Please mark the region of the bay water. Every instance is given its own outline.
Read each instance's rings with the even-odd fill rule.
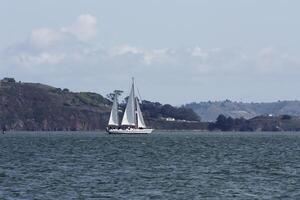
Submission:
[[[47,199],[300,199],[300,133],[292,132],[276,133],[186,132],[157,132],[147,135],[108,135],[102,132],[10,132],[0,136],[0,199],[36,199],[40,200]]]

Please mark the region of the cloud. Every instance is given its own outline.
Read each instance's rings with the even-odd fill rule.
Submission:
[[[79,16],[71,25],[59,28],[43,27],[32,30],[28,38],[21,43],[9,47],[2,54],[3,58],[17,65],[51,65],[60,64],[66,62],[81,62],[84,57],[88,56],[87,52],[94,48],[85,43],[94,39],[97,35],[97,19],[93,16],[89,14],[84,14]]]
[[[199,57],[204,58],[204,59],[208,57],[208,52],[201,48],[197,46],[190,50],[191,52],[191,56]]]
[[[170,57],[172,53],[169,48],[157,49],[147,49],[131,46],[127,44],[125,45],[115,46],[109,50],[109,54],[113,57],[117,57],[116,56],[120,57],[125,56],[123,57],[134,55],[138,58],[145,64],[150,65],[156,63],[162,62],[166,62],[170,61]]]
[[[114,46],[116,47],[111,48],[110,53],[113,56],[120,56],[128,54],[143,54],[144,50],[141,48],[131,46],[126,44],[127,45]]]
[[[56,28],[48,27],[37,28],[32,31],[28,38],[21,43],[12,46],[8,48],[1,53],[2,60],[10,65],[23,66],[33,66],[50,65],[59,69],[62,65],[76,67],[80,70],[84,66],[96,66],[104,68],[108,73],[111,71],[118,71],[134,73],[139,72],[146,71],[150,73],[173,72],[181,75],[192,76],[213,76],[220,75],[237,76],[245,74],[256,76],[257,75],[271,75],[275,74],[299,72],[300,64],[300,55],[271,47],[262,48],[252,52],[237,48],[204,48],[200,46],[196,46],[187,48],[148,48],[135,46],[128,44],[119,45],[106,48],[100,48],[90,42],[97,37],[98,29],[97,19],[93,16],[89,14],[81,14],[70,24]]]
[[[283,52],[280,50],[274,47],[265,47],[267,48],[262,48],[259,52],[258,50],[257,56],[255,59],[255,63],[254,65],[257,72],[264,75],[267,74],[273,74],[275,73],[282,74],[299,72],[300,68],[300,56],[296,54],[294,54],[287,52]]]
[[[95,38],[97,34],[97,19],[93,16],[89,14],[82,14],[84,15],[80,15],[77,19],[72,25],[65,27],[61,28],[61,31],[64,33],[68,33],[75,36],[78,40],[83,41],[88,41]]]
[[[41,28],[33,30],[30,36],[29,43],[25,42],[8,49],[4,59],[6,59],[15,64],[20,66],[25,65],[60,65],[81,66],[92,65],[106,67],[108,71],[128,71],[134,73],[134,71],[150,70],[149,73],[159,72],[163,71],[168,72],[172,72],[189,76],[237,76],[245,74],[254,76],[259,75],[271,75],[285,73],[298,73],[300,66],[300,55],[291,53],[271,47],[263,48],[253,52],[244,50],[237,48],[203,48],[199,46],[184,48],[163,48],[149,49],[126,44],[114,46],[110,48],[98,48],[91,43],[85,43],[81,40],[89,40],[96,36],[96,20],[92,15],[80,15],[76,21],[66,28],[55,29],[47,28]],[[87,31],[79,31],[81,28]]]
[[[32,30],[29,41],[30,40],[31,44],[37,47],[47,47],[63,40],[67,40],[72,38],[69,37],[73,37],[79,41],[83,41],[84,42],[89,41],[93,39],[97,36],[97,19],[93,16],[89,14],[85,14],[78,16],[77,20],[74,22],[69,26],[62,27],[57,29],[44,27],[43,28],[39,28]]]
[[[31,65],[42,65],[53,64],[53,65],[61,63],[65,57],[65,55],[63,54],[52,54],[44,52],[36,55],[28,55],[24,54],[14,57],[15,62],[19,64],[20,65],[30,66]]]
[[[34,30],[33,30],[30,36],[30,42],[33,46],[38,47],[45,47],[49,46],[63,38],[63,34],[59,31],[53,29],[47,28],[39,28]]]
[[[51,30],[36,32],[48,36],[47,42],[36,39],[34,45],[32,40],[28,43],[23,43],[7,50],[0,59],[2,63],[1,72],[20,80],[41,82],[55,86],[68,87],[72,90],[93,91],[105,94],[116,88],[124,90],[128,86],[119,83],[127,83],[132,76],[137,76],[137,80],[147,87],[145,91],[150,91],[145,99],[155,97],[158,91],[162,91],[159,96],[163,96],[165,92],[172,92],[175,99],[179,91],[184,92],[188,95],[199,95],[207,88],[211,96],[220,94],[229,95],[221,88],[252,88],[253,80],[261,80],[262,84],[266,83],[271,84],[272,80],[276,80],[275,87],[278,80],[288,80],[281,77],[298,77],[300,73],[300,54],[270,47],[249,51],[236,48],[204,48],[199,46],[184,48],[145,48],[127,44],[119,45],[108,48],[100,48],[91,43],[83,43],[76,38],[68,42],[68,38],[64,35],[56,36]],[[189,93],[187,90],[195,90]]]

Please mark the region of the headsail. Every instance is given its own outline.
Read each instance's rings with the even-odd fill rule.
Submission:
[[[130,93],[127,104],[122,121],[121,125],[134,126],[135,126],[135,105],[134,88],[134,84],[132,84],[131,92]]]
[[[146,127],[143,117],[139,104],[138,100],[137,99],[136,97],[137,114],[138,129],[139,128],[146,128]]]
[[[110,115],[110,117],[108,125],[111,126],[119,126],[119,122],[118,109],[118,105],[117,94],[115,94],[113,103],[112,108]]]

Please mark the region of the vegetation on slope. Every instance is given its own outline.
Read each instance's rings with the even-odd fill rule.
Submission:
[[[37,83],[27,83],[15,82],[12,78],[0,80],[0,125],[8,130],[54,130],[58,131],[71,130],[104,130],[108,122],[112,102],[108,99],[99,94],[88,92],[71,92],[67,89],[61,89]],[[144,101],[141,108],[144,114],[146,122],[151,126],[158,128],[166,128],[171,129],[172,127],[179,129],[188,128],[189,121],[198,121],[198,117],[190,108],[177,108],[170,105],[163,105],[159,103],[155,103],[148,101]],[[165,118],[174,118],[175,122],[167,122]],[[120,106],[124,110],[125,106],[124,104]],[[172,123],[174,126],[169,125]]]
[[[0,123],[9,130],[87,130],[104,129],[108,118],[110,108],[109,101],[105,99],[100,95],[89,93],[76,93],[70,92],[66,89],[56,88],[41,84],[29,83],[3,82],[2,80],[0,87]]]
[[[243,118],[237,118],[235,119],[231,117],[227,117],[223,115],[219,115],[216,121],[216,122],[211,123],[207,126],[209,130],[233,131],[300,131],[300,117],[290,116],[291,115],[272,116],[266,115],[254,117],[254,118],[247,120]]]

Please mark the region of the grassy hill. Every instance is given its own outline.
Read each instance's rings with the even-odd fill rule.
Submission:
[[[72,92],[67,89],[61,89],[38,83],[28,83],[16,82],[10,78],[6,78],[0,81],[0,125],[8,130],[34,130],[57,131],[80,130],[104,130],[108,122],[111,106],[111,101],[99,94],[88,92]],[[189,108],[179,108],[168,105],[163,105],[159,103],[154,103],[146,100],[142,106],[146,122],[152,127],[160,129],[187,129],[191,128],[196,129],[203,126],[198,120],[198,116]],[[171,122],[166,121],[166,117],[176,120]],[[187,126],[192,120],[194,121],[192,126]],[[125,106],[121,105],[122,110]]]
[[[109,101],[98,94],[86,92],[76,93],[68,91],[70,90],[57,88],[37,83],[18,83],[1,81],[0,86],[0,123],[10,130],[75,130],[87,130],[104,129],[109,115],[110,105],[110,101]]]

